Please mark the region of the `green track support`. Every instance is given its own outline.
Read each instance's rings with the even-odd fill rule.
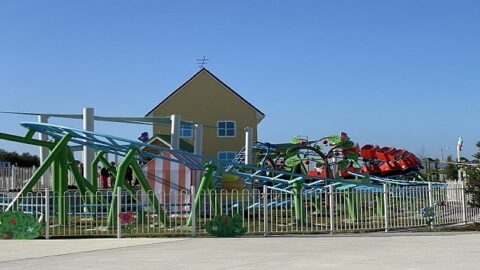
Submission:
[[[383,197],[383,193],[378,193],[375,195],[376,205],[376,215],[379,216],[379,217],[384,215],[384,206],[385,208]]]
[[[294,199],[295,215],[295,219],[297,224],[302,224],[304,220],[305,213],[303,205],[302,192],[302,181],[300,180],[295,180],[292,184],[292,188]]]
[[[60,153],[64,150],[68,143],[71,138],[71,135],[67,134],[56,144],[50,143],[55,146],[44,162],[37,170],[30,179],[27,183],[17,195],[7,208],[6,211],[12,210],[18,205],[20,198],[28,193],[37,183],[46,171],[58,157]],[[44,144],[40,146],[45,146]]]
[[[154,192],[148,183],[148,181],[137,162],[135,162],[135,161],[131,163],[132,169],[135,176],[138,180],[143,190],[147,195],[150,203],[154,208],[162,223],[163,224],[168,225],[169,221],[166,217],[165,211],[162,208],[160,203],[154,193]]]
[[[355,221],[357,220],[357,212],[358,194],[353,190],[349,190],[349,191],[345,193],[347,204],[348,213],[350,220]]]
[[[187,221],[187,226],[191,225],[192,221],[192,213],[195,212],[197,217],[200,216],[200,207],[201,199],[204,195],[205,191],[207,191],[210,185],[211,180],[214,172],[216,168],[213,164],[209,163],[205,165],[205,167],[204,172],[197,192],[196,193],[194,201],[192,206],[191,207],[192,209],[195,208],[195,211],[191,211],[191,212]]]
[[[53,149],[56,145],[55,143],[44,141],[33,139],[34,138],[24,137],[18,136],[4,133],[0,133],[0,139],[16,142],[21,143],[39,146],[46,147]],[[26,136],[30,136],[31,133],[27,132]]]

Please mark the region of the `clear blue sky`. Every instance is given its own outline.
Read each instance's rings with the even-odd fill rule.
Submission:
[[[441,147],[451,147],[445,153],[453,155],[457,137],[463,135],[465,143],[464,155],[468,157],[475,151],[474,142],[479,140],[480,92],[480,1],[417,1],[355,1],[98,1],[24,1],[2,0],[0,7],[0,110],[60,113],[80,113],[83,107],[95,107],[97,115],[106,116],[142,116],[197,71],[196,59],[205,55],[209,60],[207,68],[265,113],[266,117],[260,126],[259,140],[282,143],[297,134],[316,138],[345,131],[360,144],[372,143],[405,148],[413,152],[439,157]],[[150,131],[151,127],[98,123],[96,130],[135,139],[142,130]],[[23,134],[19,121],[36,121],[35,117],[0,115],[0,132]],[[0,141],[0,149],[37,152],[36,148]],[[52,123],[80,127],[81,122],[52,119]]]

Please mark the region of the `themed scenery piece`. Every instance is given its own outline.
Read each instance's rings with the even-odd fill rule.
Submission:
[[[41,223],[36,220],[33,215],[21,212],[13,211],[8,211],[6,212],[0,212],[0,233],[1,239],[35,239],[41,235]]]

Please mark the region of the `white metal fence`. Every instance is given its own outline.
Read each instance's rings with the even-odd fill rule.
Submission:
[[[266,187],[262,190],[221,191],[202,194],[199,205],[192,217],[192,222],[188,224],[189,214],[194,210],[191,206],[196,194],[194,190],[159,194],[145,194],[139,191],[132,195],[124,191],[118,194],[119,203],[117,209],[120,215],[113,217],[113,222],[108,222],[109,209],[113,196],[111,191],[104,191],[82,197],[80,193],[71,191],[59,197],[50,192],[28,193],[14,209],[32,213],[45,224],[43,235],[47,237],[136,236],[177,236],[206,235],[204,223],[219,214],[240,214],[248,234],[256,234],[260,235],[302,233],[306,234],[363,231],[384,231],[425,226],[435,226],[476,221],[480,221],[480,209],[469,207],[462,183],[442,187],[427,186],[400,188],[384,188],[383,192],[367,191],[343,191],[330,189],[305,192],[301,197],[302,213],[295,213],[295,194],[270,189]],[[165,212],[162,216],[155,211],[155,207],[147,199],[149,195],[158,197]],[[10,193],[0,197],[0,212],[5,210],[15,195]],[[64,218],[59,213],[59,199],[67,205]],[[431,225],[424,212],[427,208],[434,210]],[[121,214],[132,219],[124,223]]]
[[[36,167],[22,167],[13,166],[9,167],[0,167],[0,191],[9,192],[15,192],[20,190],[24,187],[28,180],[32,177],[36,170]],[[50,179],[52,174],[49,168],[45,173],[43,178],[33,187],[33,190],[44,190],[52,180]],[[73,176],[69,171],[68,180],[68,186],[75,186],[75,181]]]

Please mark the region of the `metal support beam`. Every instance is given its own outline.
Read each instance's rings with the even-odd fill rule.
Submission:
[[[245,130],[245,165],[252,164],[253,160],[252,154],[253,148],[253,129],[250,127],[246,127]]]
[[[195,124],[194,127],[194,154],[198,155],[202,155],[203,149],[203,125],[199,124]]]
[[[93,181],[96,181],[96,179],[93,179],[91,173],[91,164],[94,158],[95,153],[94,149],[91,148],[86,146],[83,146],[83,158],[84,170],[83,174],[84,178],[88,180],[89,182],[93,184]],[[92,108],[83,108],[83,128],[85,131],[89,131],[93,132],[94,130],[94,109]]]
[[[39,152],[40,164],[42,164],[48,156],[49,150],[47,147],[41,146],[39,148]],[[41,177],[41,181],[44,185],[44,187],[49,188],[50,184],[50,176],[48,171],[46,171],[46,173]],[[38,115],[38,122],[41,123],[48,123],[48,118],[50,118],[46,115]],[[39,140],[42,141],[46,142],[48,139],[48,135],[47,135],[43,133],[39,133]]]
[[[174,150],[179,150],[180,140],[180,130],[181,120],[181,116],[177,115],[171,115],[171,131],[170,148]]]

